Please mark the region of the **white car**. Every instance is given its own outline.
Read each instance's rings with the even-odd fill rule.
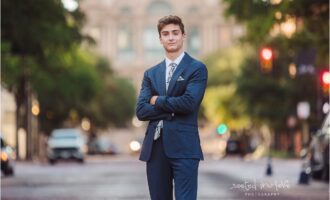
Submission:
[[[78,129],[56,129],[52,131],[52,132],[49,139],[48,140],[48,147],[47,152],[48,160],[50,164],[54,164],[57,160],[62,159],[75,159],[80,162],[84,162],[85,153],[87,152],[86,140],[85,139],[82,132]]]

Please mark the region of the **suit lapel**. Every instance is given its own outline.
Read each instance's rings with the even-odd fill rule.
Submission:
[[[171,93],[176,82],[178,78],[186,67],[190,62],[191,60],[190,56],[186,53],[185,54],[181,61],[174,72],[174,73],[170,82],[169,85],[168,89],[167,94],[171,94]]]
[[[165,80],[166,66],[165,59],[164,61],[160,63],[160,67],[159,72],[157,75],[157,79],[159,80],[159,86],[158,84],[159,93],[161,94],[158,94],[163,96],[166,95],[166,85]],[[157,83],[157,80],[156,81]]]

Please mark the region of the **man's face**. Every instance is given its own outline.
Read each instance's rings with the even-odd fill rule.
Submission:
[[[180,51],[183,47],[183,43],[186,37],[186,35],[182,33],[181,29],[180,29],[179,25],[171,24],[167,24],[169,25],[164,26],[160,33],[160,41],[163,46],[167,52],[171,53],[172,52],[176,52]]]

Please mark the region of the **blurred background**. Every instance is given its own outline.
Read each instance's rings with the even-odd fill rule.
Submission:
[[[13,176],[2,181],[3,198],[23,198],[23,194],[34,189],[15,187],[23,182],[34,184],[36,188],[29,198],[34,199],[66,198],[51,188],[39,191],[38,184],[46,184],[41,177],[47,177],[54,184],[53,175],[78,178],[75,171],[87,179],[75,179],[77,184],[96,177],[98,169],[101,174],[115,173],[118,180],[127,180],[126,176],[137,177],[135,184],[143,184],[140,189],[132,190],[131,196],[119,189],[108,193],[104,189],[91,198],[77,194],[68,199],[97,199],[101,197],[109,199],[148,199],[143,163],[136,163],[147,124],[135,118],[135,106],[144,71],[164,59],[164,52],[159,40],[156,26],[159,19],[165,15],[174,14],[180,16],[184,23],[187,35],[185,51],[206,63],[209,73],[208,85],[199,115],[199,125],[202,148],[207,160],[201,163],[202,174],[200,199],[227,199],[234,198],[243,199],[252,197],[266,199],[267,194],[276,192],[271,186],[266,193],[260,188],[254,192],[234,189],[233,183],[245,183],[243,177],[249,180],[258,179],[260,184],[267,181],[275,185],[274,180],[288,181],[291,187],[280,192],[281,199],[329,199],[329,163],[329,88],[330,84],[329,61],[329,2],[324,0],[203,0],[176,1],[169,0],[27,0],[23,2],[16,0],[3,0],[1,8],[2,13],[1,28],[1,168],[3,176]],[[122,181],[122,186],[116,181],[108,183],[108,187],[126,188],[130,181]],[[140,171],[130,171],[126,164],[136,166]],[[78,165],[65,161],[74,159],[85,165]],[[39,177],[35,182],[24,179],[30,176]],[[306,191],[299,194],[293,194],[293,187],[295,191]],[[60,186],[71,183],[69,179]],[[220,176],[213,184],[214,176]],[[91,175],[89,169],[94,169]]]

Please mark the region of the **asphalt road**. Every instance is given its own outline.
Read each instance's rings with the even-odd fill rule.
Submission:
[[[145,173],[145,163],[138,161],[136,157],[123,156],[109,157],[95,156],[93,157],[88,157],[85,163],[81,164],[73,162],[60,162],[53,166],[43,163],[21,162],[17,162],[15,168],[15,177],[1,177],[1,199],[16,200],[97,200],[105,199],[114,200],[145,200],[149,199],[148,191]],[[292,161],[284,160],[273,161],[274,165],[274,175],[271,177],[265,177],[265,161],[263,160],[252,162],[243,161],[238,158],[229,158],[218,161],[207,159],[200,164],[198,196],[198,200],[215,200],[248,199],[319,200],[325,200],[329,199],[329,185],[325,183],[311,181],[310,185],[298,185],[297,182],[300,165],[299,161],[293,160]]]

